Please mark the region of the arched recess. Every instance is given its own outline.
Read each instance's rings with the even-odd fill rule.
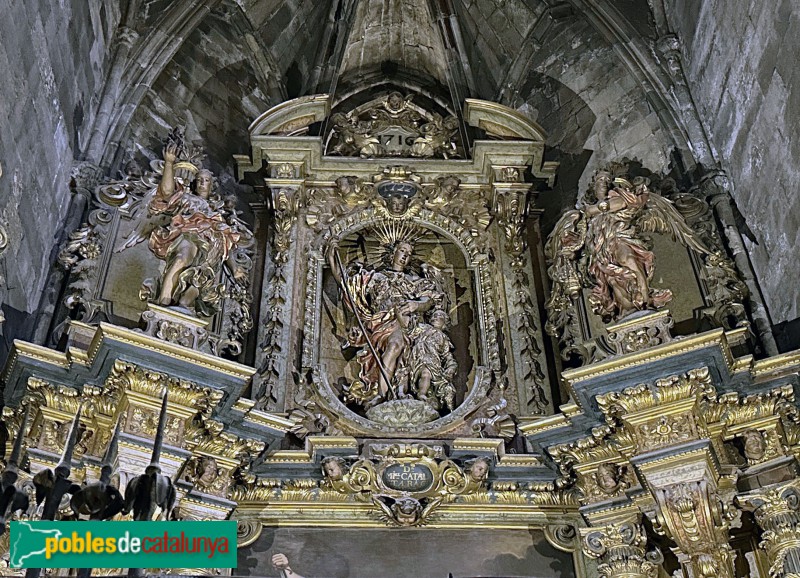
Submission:
[[[596,135],[584,148],[594,152],[580,182],[584,187],[594,168],[611,158],[632,157],[658,172],[666,169],[674,150],[689,168],[697,162],[708,166],[715,164],[680,67],[680,53],[667,38],[656,37],[660,32],[648,3],[637,0],[618,2],[606,0],[582,0],[526,2],[526,27],[519,26],[507,12],[518,2],[510,2],[476,18],[471,7],[483,8],[470,0],[462,0],[457,4],[463,28],[480,50],[470,54],[474,71],[484,68],[491,83],[482,82],[483,90],[496,90],[487,97],[524,111],[543,126],[548,124],[530,102],[532,94],[528,85],[531,72],[551,78],[581,97],[595,118],[586,113],[572,119],[565,110],[566,121],[560,125],[576,133],[575,123],[598,122],[591,132]],[[515,43],[515,50],[509,50],[504,39],[520,37],[524,39]],[[545,126],[552,135],[557,135],[559,127]],[[483,24],[469,27],[470,18]],[[511,11],[522,15],[523,10],[517,7]]]
[[[225,2],[206,2],[205,10],[194,15],[191,28],[187,23],[172,43],[165,43],[164,35],[169,31],[153,32],[142,38],[134,48],[136,64],[147,71],[146,75],[135,78],[127,71],[122,80],[122,91],[114,105],[103,146],[103,164],[115,167],[124,162],[134,148],[149,149],[147,156],[152,156],[152,151],[169,127],[182,122],[191,124],[189,116],[207,116],[206,123],[215,121],[208,108],[233,120],[237,129],[245,129],[257,114],[285,97],[282,76],[268,50],[239,5]],[[190,102],[194,96],[202,93],[205,84],[215,84],[211,79],[218,73],[222,80],[222,90],[205,91],[200,101]],[[228,156],[213,159],[226,164],[231,157],[223,147],[222,152]],[[226,100],[225,104],[215,103],[220,93]],[[159,49],[159,43],[169,45],[170,50]],[[190,138],[199,139],[203,135],[190,133]],[[236,96],[241,102],[230,102]],[[241,132],[246,140],[246,129]],[[148,134],[157,138],[144,138]]]
[[[587,18],[562,18],[552,21],[545,29],[535,31],[538,36],[531,39],[532,47],[522,51],[510,69],[515,76],[507,78],[512,87],[501,91],[500,101],[539,122],[548,133],[547,147],[549,158],[560,162],[555,195],[540,197],[540,203],[558,203],[547,207],[542,222],[543,232],[548,233],[562,209],[574,206],[578,193],[586,188],[594,170],[610,162],[626,157],[637,160],[655,172],[665,171],[669,166],[674,149],[686,149],[686,141],[664,124],[658,103],[619,56],[615,47],[602,37]]]
[[[459,222],[423,208],[415,216],[404,218],[403,221],[441,236],[456,246],[464,256],[468,268],[472,270],[474,304],[478,322],[475,331],[481,357],[475,367],[474,378],[462,403],[451,413],[434,421],[413,427],[414,435],[426,437],[442,436],[458,428],[486,402],[492,387],[492,373],[500,369],[495,303],[497,298],[490,281],[497,275],[481,240],[477,239]],[[319,312],[325,310],[322,306],[322,283],[324,263],[324,248],[331,239],[340,240],[376,225],[380,226],[384,220],[376,214],[374,208],[367,208],[355,214],[349,214],[331,223],[328,229],[316,235],[310,244],[304,310],[302,361],[303,373],[311,373],[311,384],[307,389],[317,402],[322,404],[352,435],[379,435],[391,437],[401,437],[409,434],[409,428],[394,428],[377,424],[350,411],[338,398],[320,364],[320,342],[322,322]]]

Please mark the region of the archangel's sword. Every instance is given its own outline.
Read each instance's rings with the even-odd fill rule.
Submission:
[[[391,390],[391,386],[387,371],[384,366],[370,337],[362,320],[348,286],[346,274],[338,251],[334,247],[334,251],[342,282],[342,287],[360,327],[370,351],[375,359],[381,374],[387,386],[387,398]]]

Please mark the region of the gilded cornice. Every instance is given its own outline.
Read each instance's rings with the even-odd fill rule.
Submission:
[[[152,337],[142,333],[101,322],[88,349],[88,356],[93,362],[102,344],[117,342],[135,346],[141,349],[161,354],[176,360],[189,363],[205,369],[225,374],[245,381],[250,379],[256,372],[253,368],[246,366]]]
[[[295,425],[293,421],[285,417],[261,410],[255,408],[255,400],[241,398],[235,402],[232,408],[233,412],[240,412],[243,414],[241,420],[244,425],[256,427],[265,427],[279,432],[286,433],[290,431]]]
[[[174,344],[131,330],[101,322],[98,327],[90,327],[95,332],[86,351],[71,346],[65,353],[16,339],[0,378],[6,381],[20,362],[46,365],[62,372],[77,366],[87,368],[92,366],[103,346],[111,346],[116,343],[135,346],[143,351],[160,354],[177,361],[217,373],[221,373],[247,383],[255,373],[255,369],[208,354]],[[84,327],[88,326],[74,322]]]
[[[623,370],[651,364],[654,362],[697,350],[716,346],[721,351],[729,372],[733,369],[735,360],[731,351],[727,333],[722,328],[704,333],[675,340],[643,350],[610,358],[596,363],[575,369],[564,371],[562,376],[568,388],[573,391],[576,384]]]

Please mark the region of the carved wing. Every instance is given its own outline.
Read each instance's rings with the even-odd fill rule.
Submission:
[[[438,507],[442,503],[443,499],[442,497],[437,497],[430,500],[424,508],[421,514],[419,519],[418,526],[426,525],[429,522],[428,518],[432,511]]]
[[[701,254],[710,254],[710,250],[697,238],[683,217],[670,200],[650,191],[646,206],[637,219],[635,225],[639,231],[646,233],[657,233],[670,235],[672,239]]]
[[[548,313],[547,330],[549,334],[558,336],[567,321],[567,310],[580,293],[582,287],[587,285],[587,277],[580,265],[580,252],[586,243],[587,221],[583,212],[579,210],[570,210],[561,217],[545,244],[545,254],[549,263],[547,272],[552,282],[551,295],[546,304]]]
[[[387,505],[379,496],[372,496],[371,501],[380,511],[378,515],[380,520],[388,525],[395,526],[399,525],[389,505]]]
[[[134,221],[134,228],[121,244],[113,251],[117,252],[121,252],[136,245],[148,239],[153,230],[159,227],[169,224],[170,220],[169,215],[163,213],[153,214],[149,209],[150,203],[155,196],[157,187],[153,186],[147,193],[139,204],[132,210],[131,220]]]

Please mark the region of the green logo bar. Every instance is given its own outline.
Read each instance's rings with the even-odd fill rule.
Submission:
[[[10,523],[10,540],[9,561],[12,568],[236,568],[236,554],[237,521],[88,521],[66,522],[42,521],[16,521]]]

